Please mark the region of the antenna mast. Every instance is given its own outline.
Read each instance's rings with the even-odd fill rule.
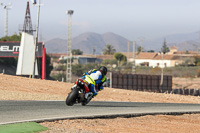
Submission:
[[[30,11],[29,2],[27,2],[27,6],[26,11],[24,23],[22,31],[29,33],[33,33],[34,30],[33,29],[32,24]]]

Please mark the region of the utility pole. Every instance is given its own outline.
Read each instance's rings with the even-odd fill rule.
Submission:
[[[66,82],[71,83],[72,81],[72,62],[71,58],[72,60],[71,45],[71,29],[72,25],[71,16],[72,16],[74,12],[73,10],[69,10],[65,12],[68,14],[68,37],[67,52],[68,56],[67,61],[66,76]]]
[[[139,37],[141,49],[141,52],[143,52],[143,43],[144,37]]]
[[[130,42],[128,40],[128,47],[127,52],[130,52]]]
[[[92,47],[92,55],[96,55],[95,52],[96,52],[96,48],[94,47]]]
[[[200,54],[200,31],[199,33],[199,42],[198,51],[199,56]]]
[[[161,58],[162,62],[161,69],[161,75],[160,88],[161,93],[162,92],[163,86],[163,82],[164,70],[164,66],[163,57],[164,53],[162,51],[161,54]]]
[[[5,20],[4,25],[4,36],[8,36],[8,10],[12,8],[12,4],[10,3],[7,5],[3,5],[3,3],[0,3],[3,7],[5,11],[5,18],[4,22]]]
[[[40,9],[41,3],[40,5],[40,0],[38,0],[38,4],[36,5],[36,2],[32,3],[35,5],[38,6],[37,17],[37,21],[36,30],[36,34],[34,48],[35,46],[34,51],[34,55],[35,53],[34,58],[34,62],[33,65],[34,63],[33,67],[33,71],[32,78],[35,78],[35,72],[36,58],[36,49],[37,45],[36,47],[38,40],[38,35],[39,25],[39,21]]]
[[[135,61],[136,57],[135,52],[136,54],[136,41],[134,41],[133,44],[133,62],[132,73],[135,74],[136,74],[136,66]]]

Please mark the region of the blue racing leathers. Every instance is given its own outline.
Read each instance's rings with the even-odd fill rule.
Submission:
[[[89,84],[90,91],[94,92],[93,93],[93,96],[97,95],[98,91],[99,91],[103,89],[103,84],[106,80],[106,78],[103,74],[102,76],[102,72],[98,70],[94,69],[92,70],[91,70],[88,72],[82,75],[85,75],[81,78],[84,78]]]

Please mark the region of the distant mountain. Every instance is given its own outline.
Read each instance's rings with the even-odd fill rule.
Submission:
[[[62,39],[58,38],[54,38],[56,39],[53,39],[49,41],[46,42],[45,45],[47,53],[66,53],[67,49],[67,40]]]
[[[92,53],[92,49],[95,48],[96,50],[96,54],[102,54],[102,52],[106,45],[109,44],[113,45],[117,52],[127,52],[128,46],[127,44],[129,40],[119,35],[110,32],[102,34],[100,34],[92,32],[86,32],[88,33],[83,33],[72,39],[72,49],[79,49],[85,53],[83,54],[90,54]],[[149,51],[147,50],[151,50],[160,51],[163,44],[164,38],[166,38],[167,44],[168,47],[175,46],[180,50],[184,51],[187,50],[191,50],[193,51],[198,49],[199,43],[199,36],[198,32],[194,32],[194,33],[183,34],[179,34],[169,35],[165,37],[156,39],[152,41],[145,41],[144,39],[143,46],[144,50]],[[56,38],[46,42],[46,46],[48,54],[49,53],[66,53],[67,51],[67,40]],[[130,51],[134,48],[130,45]],[[141,44],[138,41],[137,44]]]
[[[161,51],[160,50],[163,45],[164,39],[165,37],[167,44],[168,47],[175,46],[179,49],[178,50],[184,51],[187,50],[193,50],[191,51],[197,50],[199,43],[199,32],[192,32],[194,33],[180,34],[175,34],[166,36],[162,38],[156,39],[152,41],[145,42],[144,44],[144,48],[151,49],[153,49],[157,51]]]
[[[127,45],[128,39],[125,38],[121,36],[110,32],[103,34],[99,34],[92,32],[86,32],[88,33],[84,33],[72,39],[72,49],[79,49],[85,53],[90,54],[92,53],[92,49],[95,48],[96,50],[96,54],[101,54],[106,45],[109,44],[113,45],[116,50],[122,52],[128,51],[127,50]],[[66,53],[67,51],[67,40],[57,38],[46,42],[46,46],[48,54],[49,53]]]

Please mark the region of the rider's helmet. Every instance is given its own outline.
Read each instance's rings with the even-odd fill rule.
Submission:
[[[107,75],[107,68],[105,66],[101,66],[99,69],[105,77],[106,73]]]

